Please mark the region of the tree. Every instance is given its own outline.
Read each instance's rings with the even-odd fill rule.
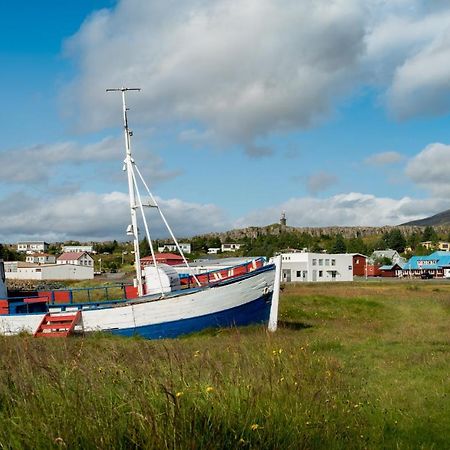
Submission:
[[[406,245],[406,241],[402,233],[399,229],[395,228],[388,233],[385,240],[388,248],[394,249],[400,253],[404,251]]]
[[[357,253],[361,254],[366,255],[368,254],[368,250],[367,246],[364,242],[360,237],[355,237],[357,238],[352,238],[348,240],[347,245],[347,251],[350,253]]]
[[[140,256],[142,257],[149,256],[151,253],[151,251],[149,243],[146,237],[144,237],[140,243],[139,246]]]
[[[341,234],[337,234],[339,235],[336,235],[334,243],[331,248],[331,253],[345,253],[347,249],[346,248],[346,244],[342,235]]]
[[[422,241],[430,241],[434,243],[435,243],[438,241],[438,237],[436,232],[432,226],[426,226],[422,234]]]

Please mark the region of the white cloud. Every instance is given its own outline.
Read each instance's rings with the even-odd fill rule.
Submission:
[[[434,143],[429,145],[423,150],[408,162],[406,169],[406,175],[410,177],[415,183],[429,190],[435,197],[448,197],[450,194],[450,145],[446,145],[439,143]]]
[[[123,139],[108,137],[97,142],[89,143],[84,145],[71,141],[37,145],[30,147],[5,151],[0,151],[0,183],[17,183],[21,184],[38,183],[46,183],[57,174],[63,172],[65,168],[75,165],[94,165],[98,163],[117,162],[117,174],[112,176],[109,169],[106,174],[101,168],[96,170],[97,179],[102,177],[106,180],[119,179],[122,175],[120,169],[124,155],[123,145]],[[144,145],[141,145],[135,153],[139,159],[148,161],[150,157],[153,163],[141,167],[141,171],[147,176],[151,177],[153,182],[175,177],[179,174],[179,170],[167,170],[162,159],[158,156],[148,152],[143,151]],[[80,172],[79,177],[84,179],[86,175],[84,171],[70,170],[71,176],[76,178],[76,173]]]
[[[308,177],[306,183],[309,192],[313,194],[317,194],[318,193],[326,190],[337,183],[338,179],[336,175],[321,171]]]
[[[125,232],[127,226],[130,222],[129,214],[128,195],[121,192],[113,192],[101,194],[90,192],[79,192],[79,193],[51,198],[37,198],[20,193],[16,193],[0,200],[0,208],[7,219],[0,221],[0,242],[9,241],[25,238],[37,238],[58,241],[70,239],[91,240],[127,239]],[[178,237],[187,236],[214,231],[225,230],[230,226],[229,222],[222,211],[214,205],[190,203],[175,199],[166,200],[156,198],[174,232]],[[153,237],[169,236],[155,210],[151,210],[147,216],[150,224],[150,231]],[[145,229],[141,226],[141,232]]]
[[[248,145],[256,137],[275,131],[309,126],[329,113],[333,99],[346,92],[358,75],[358,61],[364,50],[365,11],[360,2],[353,0],[337,0],[331,3],[325,0],[287,0],[281,4],[274,0],[214,0],[207,2],[187,0],[176,5],[150,0],[119,1],[115,8],[93,14],[67,44],[68,54],[78,62],[79,75],[65,93],[66,100],[83,109],[82,127],[96,129],[117,123],[121,99],[104,93],[107,87],[138,86],[143,90],[138,94],[131,94],[130,103],[141,121],[176,120],[203,124],[209,133],[224,141]]]
[[[385,96],[390,109],[398,117],[441,113],[450,110],[449,81],[450,67],[446,62],[450,55],[450,6],[448,2],[413,0],[367,0],[363,2],[355,0],[287,0],[281,3],[276,0],[213,0],[209,1],[187,0],[176,5],[152,0],[120,0],[114,8],[92,14],[66,45],[68,55],[78,65],[78,74],[63,93],[65,110],[71,109],[84,129],[97,129],[117,123],[120,112],[120,98],[104,92],[107,87],[140,86],[143,92],[130,95],[136,121],[147,124],[162,121],[179,121],[185,125],[191,137],[241,145],[248,151],[255,140],[274,132],[311,127],[331,113],[338,99],[363,85],[376,86]]]
[[[397,152],[391,151],[383,152],[372,155],[365,159],[365,163],[369,165],[377,166],[381,166],[393,164],[397,163],[403,160],[404,156]]]
[[[447,199],[433,199],[419,200],[408,197],[398,199],[376,197],[372,195],[357,193],[347,193],[325,198],[294,198],[278,205],[252,212],[237,221],[235,225],[239,227],[257,225],[266,225],[277,221],[281,211],[285,211],[289,225],[294,226],[312,227],[321,226],[372,226],[395,225],[427,216],[441,211],[447,208],[449,203]]]

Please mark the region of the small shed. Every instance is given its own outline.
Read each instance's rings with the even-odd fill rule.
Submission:
[[[397,277],[404,272],[402,268],[399,264],[395,263],[396,264],[388,265],[384,265],[380,267],[379,268],[380,273],[381,277]]]

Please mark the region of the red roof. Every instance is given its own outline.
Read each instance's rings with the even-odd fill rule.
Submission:
[[[165,263],[171,265],[177,264],[181,262],[183,262],[183,258],[179,255],[171,253],[156,253],[155,256],[157,262],[161,263]],[[141,257],[141,265],[147,265],[153,263],[153,257],[151,256]]]
[[[183,259],[180,255],[171,253],[155,253],[155,256],[157,260],[160,259],[174,259],[181,260]],[[140,259],[146,261],[150,260],[153,260],[153,258],[150,254],[150,256],[143,257]]]
[[[81,258],[86,252],[65,252],[58,257],[58,260],[77,260]]]

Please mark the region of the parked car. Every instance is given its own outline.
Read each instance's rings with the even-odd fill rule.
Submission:
[[[421,279],[431,279],[433,278],[433,274],[429,273],[431,272],[426,271],[421,274]]]

